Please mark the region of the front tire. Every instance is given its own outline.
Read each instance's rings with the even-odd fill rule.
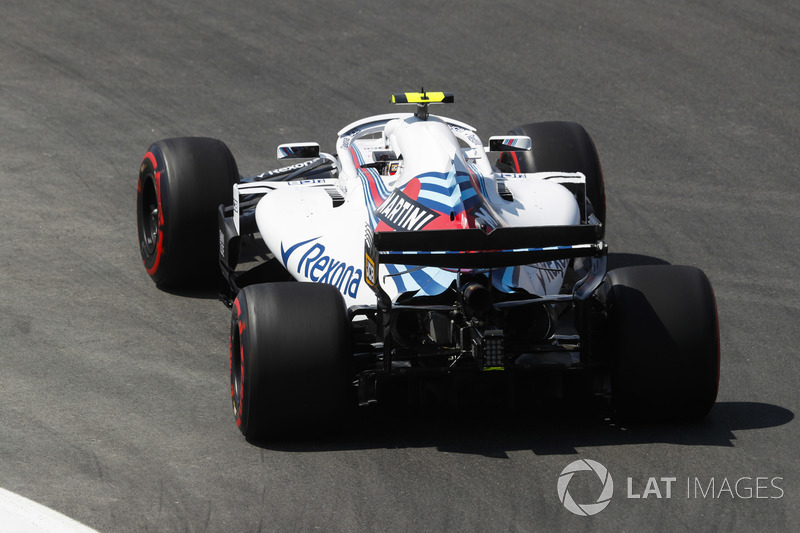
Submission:
[[[694,267],[667,265],[624,267],[610,271],[608,276],[611,286],[609,301],[609,336],[612,364],[612,404],[615,418],[625,421],[693,420],[705,416],[716,401],[719,379],[719,345],[718,322],[714,293],[709,281],[702,271]]]
[[[220,141],[208,138],[185,137],[162,140],[153,144],[145,155],[140,167],[137,191],[137,222],[140,252],[147,272],[158,286],[165,289],[181,287],[212,287],[219,276],[218,256],[217,211],[220,204],[232,202],[232,185],[239,179],[236,163],[228,147]]]
[[[347,407],[350,347],[349,325],[344,299],[335,287],[325,284],[287,282],[258,284],[245,287],[234,300],[230,334],[230,360],[231,394],[236,425],[245,437],[250,440],[321,434],[334,429],[341,421]]]

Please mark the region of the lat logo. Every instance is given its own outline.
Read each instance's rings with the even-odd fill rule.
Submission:
[[[610,502],[613,495],[613,480],[609,472],[601,463],[588,459],[580,459],[571,463],[561,472],[557,484],[559,499],[566,509],[579,516],[589,516],[597,514],[606,508]],[[599,478],[602,484],[602,490],[594,503],[576,503],[568,489],[576,472],[592,472]]]

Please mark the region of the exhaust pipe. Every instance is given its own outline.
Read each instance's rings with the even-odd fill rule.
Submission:
[[[462,288],[462,294],[465,310],[468,316],[482,315],[487,313],[492,309],[493,303],[490,291],[482,284],[473,282],[466,285]]]

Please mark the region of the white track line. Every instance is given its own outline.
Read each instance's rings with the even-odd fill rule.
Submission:
[[[0,487],[0,532],[9,533],[97,533],[95,530],[42,505]]]

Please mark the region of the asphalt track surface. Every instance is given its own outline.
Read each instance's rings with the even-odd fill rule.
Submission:
[[[534,2],[313,2],[297,3],[189,1],[3,0],[0,56],[0,486],[101,531],[534,531],[538,530],[795,531],[800,520],[797,325],[800,321],[798,182],[800,160],[800,6],[796,1]],[[365,413],[344,434],[319,441],[253,445],[243,439],[232,423],[227,359],[229,311],[209,293],[163,293],[148,279],[138,254],[134,211],[137,168],[151,141],[173,136],[202,135],[225,140],[246,175],[270,169],[278,142],[317,140],[329,151],[338,128],[366,115],[390,112],[389,94],[421,87],[457,94],[446,115],[475,125],[483,138],[537,120],[574,120],[586,126],[598,146],[606,178],[612,264],[667,263],[701,266],[715,287],[721,325],[722,373],[718,403],[705,421],[690,425],[619,426],[579,414],[509,416],[408,414],[391,420]],[[609,506],[594,517],[573,516],[558,500],[557,479],[568,463],[587,458],[605,465],[616,484]],[[590,504],[599,494],[600,481],[584,474],[568,487],[574,500]]]

